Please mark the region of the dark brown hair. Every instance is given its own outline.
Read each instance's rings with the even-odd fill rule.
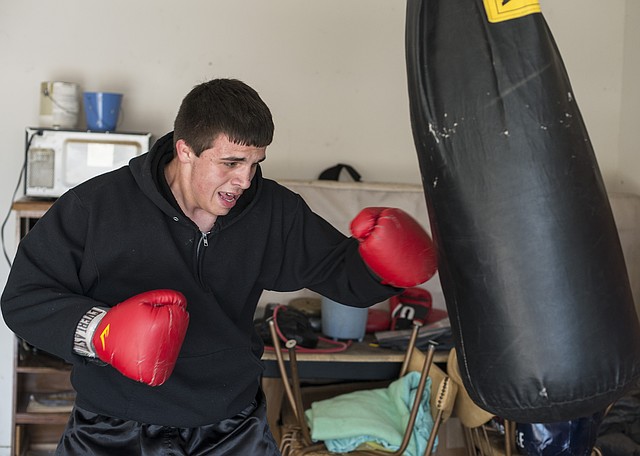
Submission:
[[[273,139],[274,126],[270,110],[255,90],[239,80],[233,79],[215,79],[196,86],[183,99],[174,123],[174,146],[179,139],[183,139],[197,155],[211,147],[214,140],[221,134],[226,135],[232,143],[258,147],[267,147]]]

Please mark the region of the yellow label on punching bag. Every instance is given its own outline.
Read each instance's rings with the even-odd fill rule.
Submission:
[[[538,0],[483,0],[487,15],[489,21],[493,23],[509,20],[525,16],[534,13],[540,13],[541,11],[540,5]]]

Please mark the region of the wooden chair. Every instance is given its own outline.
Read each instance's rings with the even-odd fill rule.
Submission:
[[[484,410],[473,402],[463,384],[459,370],[456,352],[453,347],[450,351],[447,363],[447,372],[452,380],[458,387],[458,393],[454,406],[454,413],[460,421],[464,434],[468,456],[510,456],[515,453],[515,424],[507,420],[504,421],[504,435],[488,423],[494,418],[494,414]]]
[[[430,344],[426,354],[415,347],[419,328],[417,323],[413,328],[399,376],[400,377],[411,371],[420,371],[421,375],[417,390],[416,397],[411,409],[409,420],[400,448],[394,452],[366,446],[345,454],[353,456],[401,456],[408,446],[411,438],[428,376],[431,376],[430,409],[434,422],[434,426],[429,438],[424,456],[428,456],[432,453],[439,428],[451,415],[458,387],[444,372],[433,363],[435,344]],[[336,455],[327,450],[323,442],[313,442],[304,414],[304,400],[297,369],[295,341],[290,340],[285,343],[288,352],[291,375],[291,381],[287,372],[279,338],[271,321],[270,326],[276,357],[289,405],[290,414],[283,410],[282,425],[282,436],[280,447],[283,456],[315,456]],[[336,389],[329,387],[315,387],[313,392],[323,389],[327,390]]]

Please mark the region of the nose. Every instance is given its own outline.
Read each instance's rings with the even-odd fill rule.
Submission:
[[[232,179],[232,184],[237,186],[243,189],[246,189],[250,187],[252,178],[254,173],[253,168],[249,166],[245,167],[238,167],[237,173],[235,175],[233,181]]]

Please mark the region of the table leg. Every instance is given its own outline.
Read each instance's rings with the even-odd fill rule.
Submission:
[[[281,436],[280,422],[280,418],[282,406],[282,402],[284,395],[284,385],[281,378],[262,378],[262,388],[265,395],[267,407],[267,418],[269,426],[274,437],[279,445]]]

